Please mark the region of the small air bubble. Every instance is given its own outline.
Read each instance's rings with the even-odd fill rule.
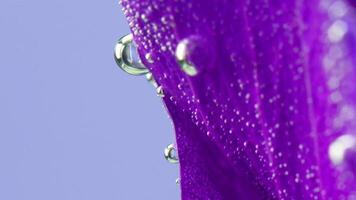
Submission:
[[[145,60],[146,58],[147,62],[153,64],[151,63],[155,63],[154,62],[150,53],[146,53],[145,56]]]

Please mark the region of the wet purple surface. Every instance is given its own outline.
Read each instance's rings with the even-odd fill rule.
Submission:
[[[164,101],[175,127],[180,165],[182,199],[356,199],[356,181],[351,163],[355,163],[354,152],[348,151],[344,156],[343,145],[331,147],[338,137],[347,134],[352,141],[355,128],[355,75],[354,70],[355,46],[354,27],[349,25],[354,23],[354,11],[343,1],[296,0],[292,1],[268,1],[248,0],[244,1],[200,0],[166,0],[122,0],[122,4],[144,64],[150,69],[158,83],[162,86],[165,94]],[[176,46],[184,39],[190,41],[189,62],[193,63],[198,72],[197,76],[189,76],[180,69],[175,57]],[[145,58],[150,57],[154,62],[148,62]],[[350,149],[356,144],[351,144]]]

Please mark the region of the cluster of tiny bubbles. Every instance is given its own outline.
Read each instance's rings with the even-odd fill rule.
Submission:
[[[160,2],[160,3],[153,1],[140,2],[139,4],[132,4],[125,0],[122,0],[126,2],[124,6],[124,11],[129,23],[130,28],[135,36],[135,40],[140,44],[140,50],[147,53],[140,58],[145,60],[145,64],[150,65],[163,59],[166,52],[174,57],[174,52],[175,48],[174,43],[175,38],[174,34],[164,34],[168,32],[173,32],[173,28],[175,27],[174,21],[172,13],[172,7],[164,5],[164,1]],[[156,90],[157,95],[160,97],[165,97],[163,87],[157,84],[156,80],[159,82],[164,81],[161,79],[169,79],[170,77],[165,73],[155,80],[151,72],[145,74],[147,80],[152,83]],[[164,151],[164,156],[167,161],[171,163],[178,163],[178,157],[175,145],[172,144],[167,146]],[[158,17],[152,17],[160,13],[167,13],[161,16],[159,21],[155,20]],[[177,103],[178,97],[174,99],[172,95],[168,99],[176,103]],[[176,178],[176,184],[180,185],[180,178]],[[152,49],[157,50],[153,55]],[[192,96],[192,102],[196,101]],[[190,95],[186,95],[187,97],[191,97]],[[159,49],[156,48],[158,45]]]
[[[338,137],[330,143],[328,150],[328,156],[330,160],[335,166],[339,166],[344,162],[345,154],[348,150],[356,147],[356,138],[351,134],[346,133],[350,130],[347,129],[348,124],[354,123],[356,116],[355,107],[347,102],[346,98],[342,92],[343,82],[346,78],[348,70],[352,68],[350,59],[348,57],[348,51],[345,45],[344,39],[349,30],[348,23],[344,20],[349,14],[349,7],[345,1],[341,0],[324,0],[324,7],[328,14],[330,20],[326,25],[326,38],[329,49],[323,59],[323,66],[328,78],[327,85],[330,91],[329,102],[336,107],[337,111],[335,116],[333,116],[332,127],[336,130],[338,130],[344,134]],[[342,188],[346,179],[340,178],[339,185]]]
[[[143,48],[147,50],[155,48],[159,45],[159,53],[168,52],[174,55],[174,50],[172,42],[174,39],[174,34],[164,34],[168,32],[173,32],[176,25],[174,19],[174,15],[171,13],[176,12],[174,9],[163,1],[159,3],[154,1],[152,2],[140,2],[140,4],[134,5],[130,5],[124,6],[124,11],[126,11],[126,15],[130,26],[135,36],[138,36],[138,39]],[[158,17],[157,15],[162,15]]]
[[[149,82],[155,87],[157,96],[161,97],[162,99],[165,95],[164,94],[163,87],[157,84],[152,74],[146,67],[142,62],[138,54],[137,48],[133,41],[133,37],[131,33],[119,39],[115,47],[115,60],[118,65],[122,70],[131,75],[145,75],[148,82]],[[150,64],[154,63],[153,62],[152,58],[150,53],[146,53],[145,56],[146,61]]]
[[[343,46],[343,41],[344,37],[348,31],[348,26],[344,19],[348,12],[348,8],[344,1],[340,0],[332,1],[324,0],[326,9],[329,16],[330,20],[326,25],[327,31],[327,40],[329,44],[330,48],[326,55],[323,59],[323,65],[325,69],[329,74],[330,79],[328,83],[330,89],[337,90],[339,86],[340,81],[343,76],[342,72],[346,66],[345,67],[345,62],[339,62],[345,58],[345,50]],[[330,97],[332,102],[339,102],[341,96],[335,93]]]

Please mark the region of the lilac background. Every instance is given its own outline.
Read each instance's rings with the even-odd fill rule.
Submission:
[[[116,67],[112,57],[114,44],[117,38],[128,32],[128,28],[117,1],[21,0],[0,0],[0,164],[0,200],[76,200],[179,199],[179,189],[175,184],[175,179],[178,175],[177,167],[166,162],[162,155],[164,147],[173,140],[173,130],[166,113],[159,98],[155,96],[154,88],[142,78],[126,75]]]

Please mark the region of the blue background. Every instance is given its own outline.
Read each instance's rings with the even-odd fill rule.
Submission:
[[[162,156],[164,147],[174,141],[173,128],[160,100],[155,94],[154,88],[141,77],[132,77],[119,70],[113,60],[113,47],[118,37],[130,32],[117,1],[59,0],[0,0],[0,200],[134,200],[179,199],[179,187],[174,183],[178,175],[178,166],[167,163]]]

